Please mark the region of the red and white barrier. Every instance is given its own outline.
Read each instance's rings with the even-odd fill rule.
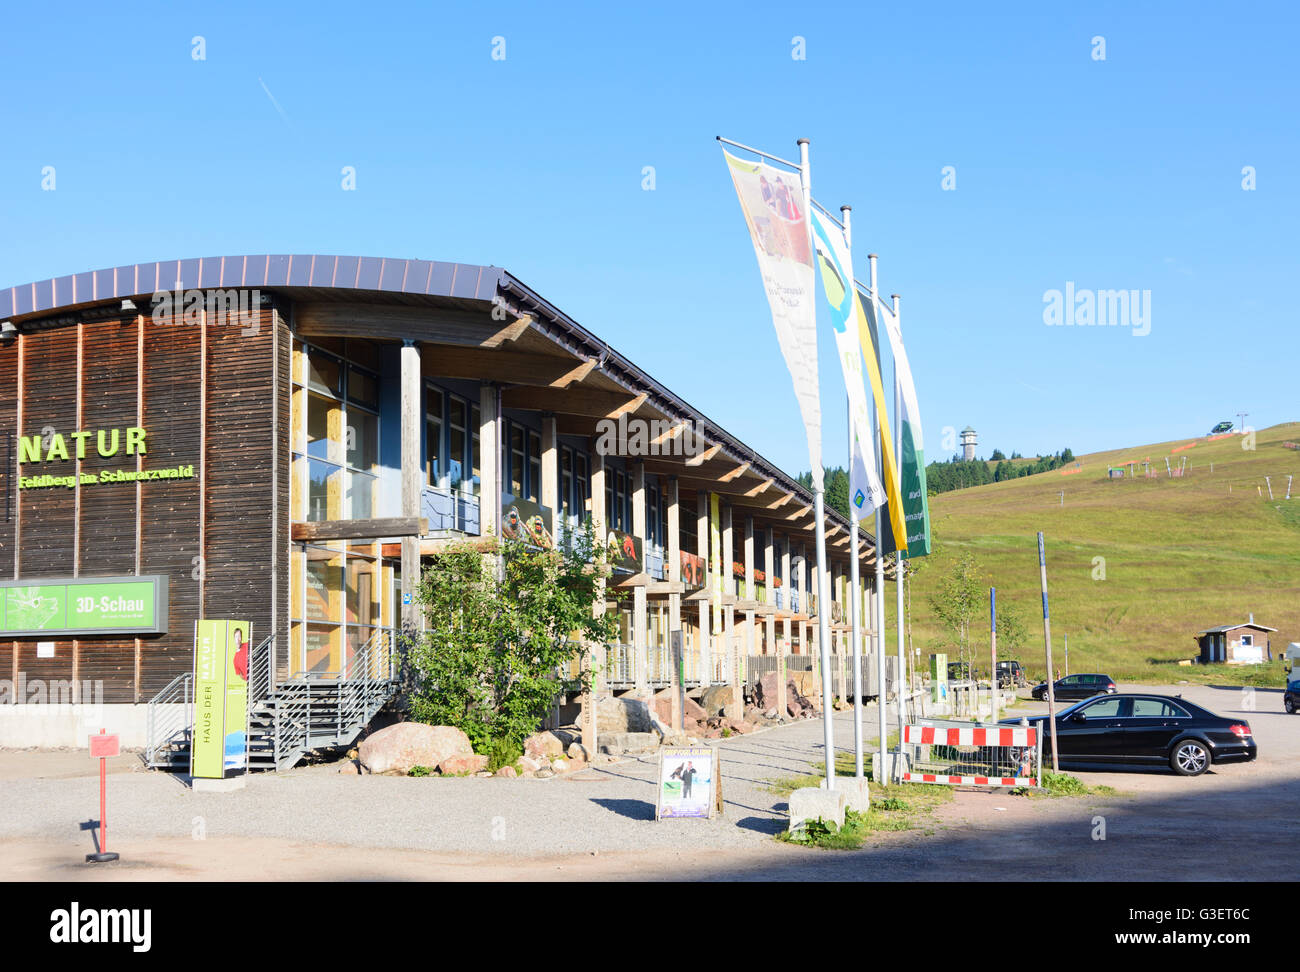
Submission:
[[[1039,733],[1034,726],[983,726],[941,727],[908,725],[904,727],[903,741],[908,765],[915,768],[903,772],[904,782],[956,785],[991,786],[1039,786],[1040,764]],[[964,747],[984,751],[940,756],[932,761],[929,750],[922,752],[920,747]]]
[[[908,725],[904,727],[904,741],[913,744],[959,746],[1036,746],[1038,733],[1036,727],[1022,726],[972,727],[949,728]]]

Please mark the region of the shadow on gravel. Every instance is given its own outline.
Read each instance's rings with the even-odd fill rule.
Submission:
[[[787,826],[787,821],[782,819],[776,819],[765,817],[752,816],[739,819],[736,823],[737,828],[761,833],[765,835],[774,837],[785,830]]]
[[[593,798],[591,802],[620,816],[634,820],[654,820],[656,808],[655,804],[645,801],[630,799],[604,798]]]

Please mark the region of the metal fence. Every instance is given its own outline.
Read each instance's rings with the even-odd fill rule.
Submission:
[[[906,782],[986,786],[1038,786],[1041,779],[1041,738],[1036,728],[1029,726],[982,726],[966,722],[927,720],[918,725],[905,725],[901,746],[903,761],[902,779]]]

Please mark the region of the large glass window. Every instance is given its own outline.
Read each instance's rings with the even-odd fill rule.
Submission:
[[[430,387],[426,392],[426,480],[429,485],[436,487],[441,486],[441,472],[440,459],[443,453],[443,393],[439,390]]]
[[[448,462],[449,484],[452,489],[460,489],[465,478],[465,468],[467,437],[467,409],[464,401],[451,396],[448,401]]]
[[[573,453],[571,449],[563,446],[560,450],[560,481],[559,485],[560,511],[566,517],[574,515],[573,474]]]
[[[510,472],[511,494],[517,498],[523,495],[523,482],[526,464],[525,447],[525,429],[511,422],[510,427]]]
[[[481,418],[479,405],[472,405],[470,410],[471,414],[471,453],[470,462],[471,476],[464,485],[465,491],[474,495],[479,495],[481,480],[481,457],[480,440]]]
[[[298,457],[306,462],[306,520],[313,521],[340,519],[373,518],[375,510],[379,450],[378,385],[376,376],[316,347],[300,344],[296,350],[305,360],[301,370],[294,373],[304,377],[295,390],[295,408],[302,409],[303,438],[300,442]]]
[[[541,436],[535,432],[528,432],[528,490],[526,498],[531,502],[540,503],[541,483]]]

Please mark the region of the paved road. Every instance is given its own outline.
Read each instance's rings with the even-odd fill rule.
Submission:
[[[0,775],[0,878],[374,878],[569,879],[573,878],[862,879],[1291,880],[1300,864],[1294,808],[1300,804],[1300,718],[1281,713],[1281,692],[1255,691],[1255,709],[1245,711],[1262,749],[1257,763],[1224,766],[1192,780],[1166,772],[1078,772],[1089,783],[1107,783],[1121,792],[1109,798],[1030,799],[1001,792],[962,791],[921,830],[885,834],[858,853],[820,852],[782,845],[769,838],[784,826],[785,802],[765,788],[770,779],[806,772],[821,755],[821,722],[803,723],[720,742],[726,811],[721,820],[654,822],[654,761],[634,760],[551,780],[422,779],[336,776],[325,766],[251,778],[245,790],[228,794],[195,794],[170,776],[123,772],[112,777],[110,847],[123,853],[124,863],[88,873],[79,863],[87,838],[76,825],[96,813],[94,778],[21,779],[11,770]],[[1184,695],[1223,714],[1237,714],[1246,701],[1240,690],[1183,686]],[[835,716],[837,748],[851,749],[851,716]],[[874,740],[874,709],[868,708],[866,736]]]

